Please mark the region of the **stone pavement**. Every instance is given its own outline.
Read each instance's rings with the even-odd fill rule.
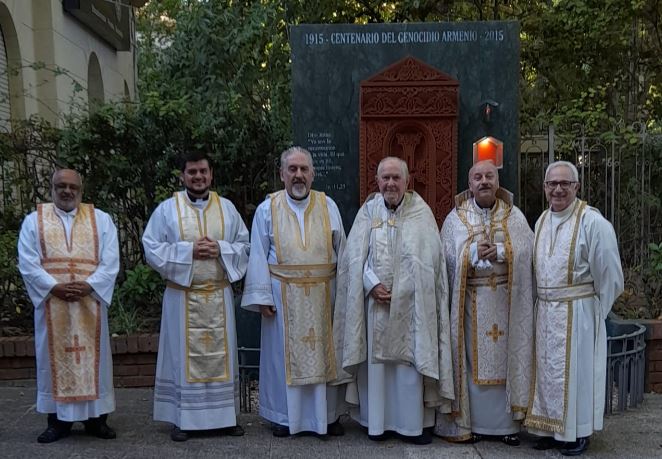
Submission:
[[[0,387],[0,457],[52,458],[184,458],[188,457],[297,458],[436,458],[526,458],[530,457],[563,458],[557,451],[538,452],[532,449],[534,438],[523,434],[523,444],[518,448],[509,447],[499,442],[484,441],[473,445],[452,445],[436,437],[431,445],[421,446],[407,445],[396,439],[378,443],[369,441],[361,426],[348,419],[343,419],[347,435],[323,440],[310,436],[279,439],[272,436],[267,424],[254,414],[240,415],[240,423],[246,430],[245,437],[222,437],[211,434],[197,436],[184,443],[175,443],[169,440],[170,425],[152,421],[152,389],[116,389],[117,411],[109,416],[109,423],[118,433],[117,440],[100,440],[82,434],[82,424],[76,424],[72,436],[48,445],[37,444],[36,438],[46,426],[46,416],[35,412],[35,387]],[[586,458],[662,458],[662,395],[648,394],[643,405],[620,415],[613,415],[605,419],[605,430],[594,435]]]

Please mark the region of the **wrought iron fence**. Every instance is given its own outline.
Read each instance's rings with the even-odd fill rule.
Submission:
[[[614,126],[610,132],[590,133],[582,126],[575,126],[572,132],[558,133],[551,125],[545,134],[522,136],[520,152],[520,206],[532,227],[538,217],[547,206],[543,191],[544,172],[550,161],[565,160],[573,162],[578,168],[581,185],[579,196],[601,211],[604,216],[611,221],[618,236],[623,263],[629,266],[641,265],[648,257],[648,243],[662,241],[662,212],[659,207],[662,193],[662,136],[648,133],[645,124],[637,123],[630,126]]]
[[[259,377],[259,364],[260,348],[255,348],[239,347],[238,352],[240,387],[240,410],[244,413],[249,413],[255,411],[257,407],[257,385]]]

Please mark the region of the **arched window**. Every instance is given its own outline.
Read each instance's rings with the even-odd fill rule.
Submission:
[[[91,113],[104,103],[104,89],[100,64],[96,54],[93,52],[90,56],[88,67],[87,83],[88,101],[88,108]]]
[[[9,82],[9,68],[6,48],[3,29],[0,23],[0,132],[11,132],[11,96]]]

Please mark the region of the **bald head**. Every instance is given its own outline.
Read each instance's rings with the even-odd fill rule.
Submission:
[[[66,212],[68,212],[78,207],[82,199],[82,179],[77,171],[70,169],[60,169],[55,171],[52,177],[52,188],[51,186],[52,200],[56,207]]]
[[[488,160],[483,160],[474,164],[471,168],[469,172],[469,178],[470,178],[472,174],[476,169],[489,170],[496,174],[498,179],[498,169],[492,161]]]

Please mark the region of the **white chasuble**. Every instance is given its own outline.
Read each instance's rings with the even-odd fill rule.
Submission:
[[[534,255],[538,294],[535,349],[536,365],[534,374],[533,391],[525,423],[527,427],[560,433],[564,431],[564,427],[568,406],[568,389],[573,329],[573,302],[580,299],[593,297],[595,293],[592,281],[574,285],[575,252],[580,223],[587,206],[585,202],[576,199],[573,208],[566,220],[557,226],[553,226],[549,210],[542,214],[536,237]]]
[[[338,287],[334,316],[334,335],[339,380],[348,383],[346,400],[357,407],[352,409],[352,416],[368,429],[369,435],[379,435],[389,430],[408,436],[420,435],[424,428],[434,425],[435,407],[449,411],[453,392],[446,270],[435,220],[430,208],[416,192],[407,192],[399,206],[393,210],[386,208],[382,194],[371,194],[357,213],[338,270]],[[391,290],[391,300],[387,306],[374,300],[369,293],[380,283]]]
[[[336,375],[332,335],[331,281],[335,279],[334,249],[325,193],[310,191],[310,202],[305,212],[303,226],[306,239],[302,239],[298,218],[288,204],[284,190],[271,195],[271,212],[277,263],[269,265],[270,274],[281,282],[281,298],[284,315],[285,365],[287,385],[303,385],[325,383],[334,379]]]
[[[476,211],[473,200],[467,200],[463,209],[458,210],[459,217],[467,227],[470,243],[487,240],[492,243],[504,245],[507,253],[505,263],[492,263],[491,269],[478,270],[472,267],[467,269],[467,293],[470,304],[471,329],[472,377],[474,384],[485,385],[505,385],[507,372],[508,341],[509,293],[512,282],[512,247],[505,224],[512,209],[499,199],[490,213],[489,222],[485,222],[481,213]]]
[[[228,381],[230,378],[224,294],[224,290],[229,284],[220,261],[216,259],[193,259],[191,287],[185,287],[169,282],[169,287],[183,290],[185,294],[186,342],[186,377],[188,382],[205,382]],[[192,242],[206,236],[213,240],[224,240],[224,222],[223,213],[219,197],[215,192],[210,192],[208,202],[201,216],[199,211],[191,205],[183,190],[174,194],[178,215],[181,240]]]
[[[456,397],[452,404],[452,415],[438,413],[434,432],[451,441],[462,441],[470,438],[472,432],[488,435],[508,435],[519,431],[519,422],[524,416],[528,402],[532,361],[533,303],[532,256],[533,234],[523,215],[512,203],[512,194],[500,187],[497,191],[495,203],[491,209],[479,208],[469,190],[456,196],[456,206],[443,223],[441,235],[451,290],[451,340],[453,348],[454,385]],[[486,239],[497,246],[497,259],[488,263],[477,258],[477,243]]]
[[[45,303],[46,319],[52,380],[52,399],[59,402],[69,402],[95,400],[99,398],[99,358],[101,325],[100,302],[91,296],[87,296],[77,301],[68,302],[50,295]],[[37,210],[39,238],[42,256],[41,263],[45,271],[58,282],[84,281],[95,272],[99,263],[99,243],[94,208],[91,204],[80,204],[71,229],[70,237],[67,237],[63,223],[57,215],[53,204],[39,204]]]

